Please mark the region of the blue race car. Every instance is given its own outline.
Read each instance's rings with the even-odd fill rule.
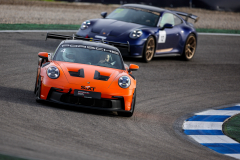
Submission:
[[[151,6],[136,4],[126,4],[118,8],[108,15],[106,11],[101,13],[102,19],[93,19],[84,21],[77,32],[77,36],[89,39],[97,39],[118,47],[121,52],[122,56],[129,57],[142,57],[145,62],[151,61],[153,57],[164,56],[181,56],[185,60],[190,60],[193,58],[197,45],[197,33],[192,23],[188,23],[188,18],[190,18],[197,22],[199,18],[197,16],[183,12],[173,11]],[[184,19],[181,17],[187,17]]]

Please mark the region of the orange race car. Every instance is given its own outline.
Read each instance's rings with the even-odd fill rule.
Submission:
[[[133,115],[136,98],[136,80],[131,72],[140,69],[137,65],[132,64],[128,67],[123,61],[120,51],[115,47],[107,44],[87,41],[79,40],[64,40],[59,45],[54,54],[49,54],[46,52],[42,52],[38,53],[39,59],[35,88],[34,93],[35,93],[37,102],[44,100],[62,104],[86,108],[112,111],[116,111],[121,116],[125,116],[129,117]],[[47,38],[64,39],[68,39],[70,38],[62,35],[48,34]]]

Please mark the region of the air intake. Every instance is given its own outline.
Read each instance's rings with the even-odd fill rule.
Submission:
[[[70,71],[69,72],[70,75],[76,77],[80,77],[84,78],[84,70],[83,69],[79,69],[78,72]]]
[[[109,76],[106,76],[100,75],[100,72],[96,71],[95,70],[94,79],[99,80],[107,81],[109,78]]]

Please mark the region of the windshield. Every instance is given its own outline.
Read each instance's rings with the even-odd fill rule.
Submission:
[[[53,60],[60,61],[76,63],[93,65],[97,66],[101,66],[110,68],[123,69],[123,65],[121,57],[119,52],[114,50],[96,47],[94,46],[77,45],[69,44],[62,44],[58,49],[54,56]]]
[[[160,13],[152,11],[139,8],[135,8],[131,7],[133,8],[119,8],[115,10],[106,17],[106,18],[111,19],[113,19],[121,21],[134,23],[149,26],[154,27],[157,25],[160,14]]]

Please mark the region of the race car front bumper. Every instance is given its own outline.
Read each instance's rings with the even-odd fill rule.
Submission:
[[[87,98],[76,96],[72,95],[74,94],[67,93],[63,93],[58,91],[54,88],[51,88],[47,98],[46,100],[49,101],[62,104],[64,105],[68,105],[77,107],[94,109],[112,111],[125,111],[124,102],[124,98],[120,96],[112,97],[115,99],[108,99],[104,98],[98,99]]]
[[[128,48],[118,47],[117,47],[120,51],[123,57],[128,57],[141,58],[143,53],[144,45],[131,45],[130,48],[130,50],[126,49]]]
[[[45,81],[43,80],[42,82],[39,100],[43,100],[58,103],[60,104],[73,106],[78,107],[94,109],[111,111],[124,112],[128,112],[132,110],[132,103],[133,99],[134,89],[127,89],[121,90],[121,92],[118,91],[120,90],[111,90],[105,89],[104,92],[101,92],[101,97],[96,98],[76,95],[74,93],[75,90],[81,91],[77,89],[76,89],[78,85],[71,85],[71,87],[67,85],[64,86],[66,87],[60,86],[61,82],[56,83],[56,82],[51,80],[49,81]]]

